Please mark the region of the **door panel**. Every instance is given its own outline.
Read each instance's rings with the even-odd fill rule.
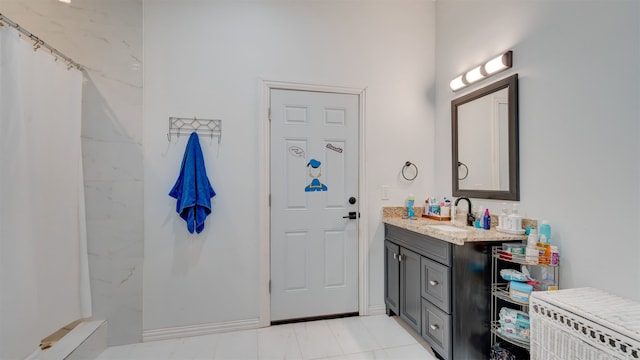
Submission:
[[[307,289],[307,265],[306,261],[307,245],[307,237],[305,232],[299,232],[295,233],[286,233],[286,256],[285,261],[286,287],[287,291]]]
[[[345,141],[324,141],[324,156],[327,165],[324,171],[323,177],[325,178],[327,183],[332,185],[331,191],[327,191],[327,207],[336,208],[345,208],[345,199],[347,199],[353,195],[346,193],[345,182],[339,180],[344,179],[347,171],[345,157],[338,151],[345,148]]]
[[[400,299],[401,303],[400,308],[400,317],[406,321],[416,332],[420,332],[421,316],[421,308],[420,271],[421,256],[414,252],[401,248],[400,275]]]
[[[386,276],[385,281],[385,302],[389,310],[397,315],[399,314],[400,280],[400,266],[398,260],[399,250],[399,246],[388,241],[385,241],[385,272]]]
[[[287,171],[285,180],[286,184],[286,205],[288,209],[303,209],[307,208],[307,197],[297,189],[296,185],[303,184],[306,180],[306,174],[298,171]],[[287,156],[285,155],[283,160],[286,161],[286,169],[295,169],[303,167],[307,164],[303,158],[296,156]],[[306,152],[307,146],[307,140],[287,139],[285,147],[287,149],[301,149]]]
[[[354,312],[358,312],[358,220],[345,218],[349,212],[358,212],[358,204],[348,204],[349,197],[358,197],[358,137],[359,95],[271,89],[271,148],[270,152],[271,216],[271,321]]]
[[[325,283],[325,287],[332,287],[345,286],[346,282],[345,264],[346,260],[345,255],[345,234],[341,231],[327,231],[325,234]]]

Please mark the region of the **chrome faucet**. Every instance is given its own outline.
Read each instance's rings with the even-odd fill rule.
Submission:
[[[471,200],[467,197],[460,197],[455,201],[454,206],[457,206],[461,199],[462,200],[466,200],[468,204],[467,223],[468,226],[473,226],[475,221],[475,218],[472,212],[472,207]]]

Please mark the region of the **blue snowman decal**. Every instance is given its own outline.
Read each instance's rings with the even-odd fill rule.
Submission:
[[[314,159],[312,159],[308,162],[307,167],[309,171],[309,176],[313,179],[310,184],[305,187],[305,192],[322,191],[327,191],[327,186],[321,183],[318,178],[322,175],[320,170],[321,162]]]

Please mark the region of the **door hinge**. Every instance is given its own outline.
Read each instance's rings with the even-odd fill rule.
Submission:
[[[272,119],[271,112],[271,108],[269,108],[268,111],[268,120],[271,121]]]
[[[271,207],[271,194],[269,194],[268,201],[268,206]]]
[[[271,293],[271,280],[269,280],[269,293]]]

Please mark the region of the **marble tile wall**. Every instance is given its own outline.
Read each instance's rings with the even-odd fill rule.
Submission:
[[[142,88],[142,0],[73,0],[68,4],[52,0],[0,0],[0,12],[85,67],[83,88],[82,137],[90,273],[94,318],[108,320],[108,345],[118,345],[141,341],[142,325],[143,216]]]

